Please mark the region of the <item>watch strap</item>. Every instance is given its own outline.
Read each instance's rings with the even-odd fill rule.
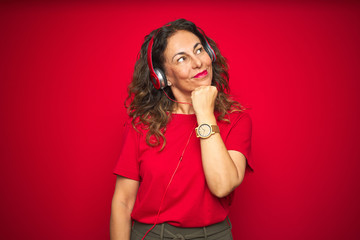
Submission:
[[[220,130],[218,125],[210,125],[212,129],[212,133],[210,134],[219,133],[220,133]]]

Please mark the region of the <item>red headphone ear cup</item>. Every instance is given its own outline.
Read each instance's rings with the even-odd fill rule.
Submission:
[[[162,89],[166,87],[167,85],[167,81],[166,76],[162,70],[158,68],[153,68],[152,57],[152,48],[154,41],[154,36],[152,36],[147,47],[147,60],[148,66],[150,73],[150,77],[151,81],[155,88],[156,89]]]
[[[158,68],[155,68],[154,71],[158,79],[158,84],[156,85],[160,87],[157,89],[161,88],[162,89],[166,87],[167,85],[167,81],[166,76],[162,70]]]

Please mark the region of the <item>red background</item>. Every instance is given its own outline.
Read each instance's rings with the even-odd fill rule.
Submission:
[[[253,119],[253,156],[256,162],[256,172],[248,176],[238,189],[230,217],[233,223],[233,239],[360,239],[359,145],[360,29],[360,5],[353,2],[331,1],[306,2],[296,1],[245,1],[238,3],[224,0],[195,2],[190,1],[151,3],[84,2],[46,3],[35,1],[2,4],[0,12],[0,70],[1,130],[0,233],[2,239],[108,239],[110,206],[115,180],[112,170],[119,154],[122,125],[125,114],[123,104],[137,54],[145,35],[169,21],[182,17],[193,21],[218,43],[220,49],[229,62],[232,93],[248,108]]]

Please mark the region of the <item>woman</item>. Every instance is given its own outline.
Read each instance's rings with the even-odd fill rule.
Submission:
[[[227,218],[233,190],[242,182],[247,164],[251,165],[249,159],[251,135],[251,120],[238,103],[229,97],[227,65],[225,59],[220,53],[214,41],[209,38],[192,22],[182,19],[178,19],[152,32],[146,37],[136,64],[132,82],[129,87],[128,107],[129,119],[125,125],[125,129],[122,150],[114,172],[117,176],[115,191],[112,202],[110,229],[111,239],[188,239],[232,239],[230,223]]]

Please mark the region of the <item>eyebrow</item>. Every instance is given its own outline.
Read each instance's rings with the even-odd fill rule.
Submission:
[[[185,53],[185,52],[178,52],[180,53],[176,53],[172,58],[172,62],[176,55],[186,54]],[[195,44],[193,48],[193,49],[197,49],[195,48],[202,43],[199,42]]]

